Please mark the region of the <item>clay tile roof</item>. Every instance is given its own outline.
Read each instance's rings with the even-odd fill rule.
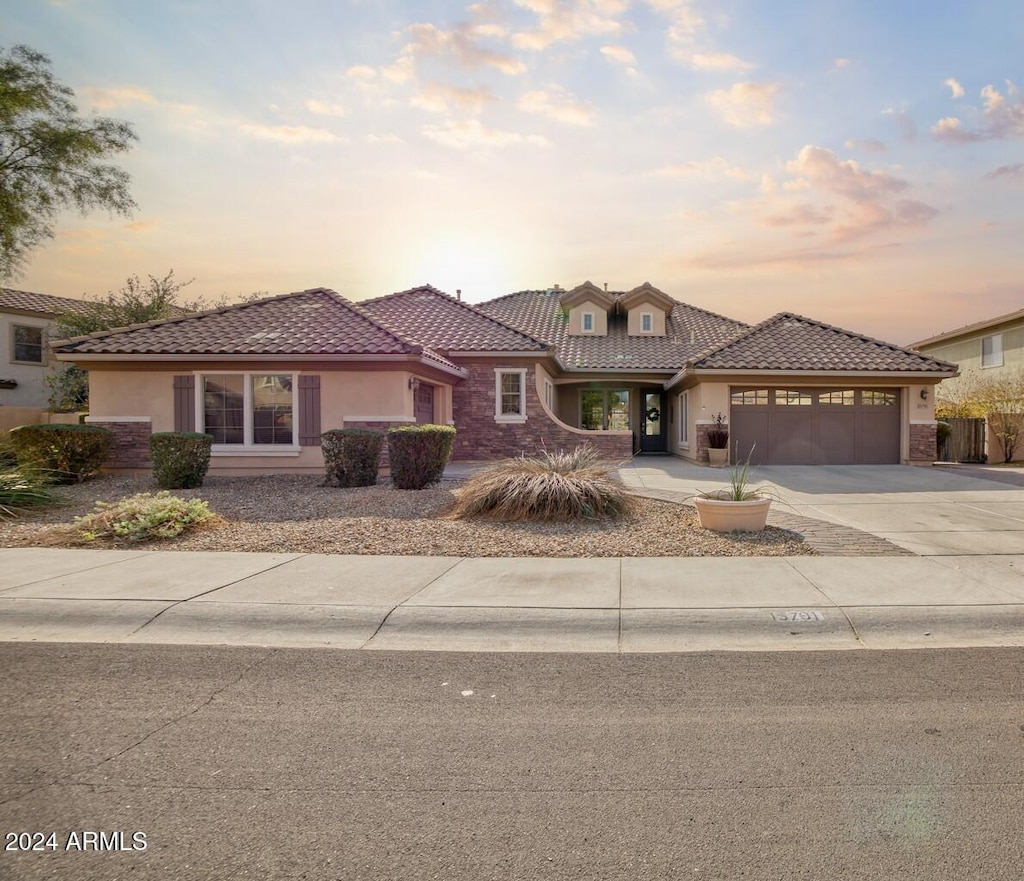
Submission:
[[[12,310],[29,311],[52,316],[56,316],[65,313],[84,313],[93,304],[89,301],[79,300],[51,295],[17,290],[8,288],[0,288],[0,310]]]
[[[550,346],[526,332],[522,332],[475,306],[463,302],[429,285],[419,287],[362,302],[358,305],[375,320],[399,333],[404,337],[421,345],[447,352],[546,352]]]
[[[285,355],[392,354],[420,354],[452,368],[452,363],[437,353],[430,352],[378,324],[349,301],[330,289],[318,288],[193,314],[55,342],[54,349],[61,353],[167,355]]]
[[[749,325],[677,301],[666,318],[666,337],[628,336],[626,315],[609,316],[607,336],[568,336],[567,318],[559,303],[560,291],[536,290],[518,292],[479,304],[480,310],[555,347],[558,361],[568,369],[677,370],[689,359],[712,346],[733,338]],[[622,292],[608,292],[619,297]]]
[[[696,369],[800,371],[915,372],[947,373],[957,371],[955,366],[922,354],[785,311],[770,318],[720,346],[713,347],[696,356],[690,364]]]

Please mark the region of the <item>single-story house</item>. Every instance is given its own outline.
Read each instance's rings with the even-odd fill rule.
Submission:
[[[787,312],[752,326],[676,300],[647,283],[625,292],[610,292],[587,282],[574,288],[523,291],[471,306],[428,285],[357,303],[320,288],[53,343],[56,356],[90,370],[90,422],[110,427],[117,435],[116,467],[145,467],[149,432],[194,429],[214,435],[213,473],[322,469],[319,434],[333,427],[386,427],[417,422],[456,426],[455,460],[483,460],[591,443],[606,459],[623,460],[634,454],[671,454],[706,463],[708,429],[717,413],[728,421],[731,447],[756,462],[787,464],[926,463],[935,457],[934,385],[956,373],[955,365]]]

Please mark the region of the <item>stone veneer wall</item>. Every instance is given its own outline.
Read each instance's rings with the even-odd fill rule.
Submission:
[[[102,421],[102,417],[95,420],[87,419],[87,424],[109,429],[113,434],[110,455],[104,466],[110,468],[151,468],[152,464],[149,454],[149,438],[152,432],[150,421],[133,421],[129,422],[113,421]]]
[[[711,447],[708,442],[708,435],[715,425],[711,424],[702,424],[700,423],[696,425],[696,432],[697,448],[696,461],[706,463],[710,462],[707,450]]]
[[[927,424],[910,424],[910,452],[909,459],[913,462],[934,462],[937,456],[936,441],[937,428],[935,423]]]
[[[481,460],[513,457],[524,453],[531,455],[542,451],[570,450],[588,441],[603,459],[620,462],[632,456],[632,435],[605,435],[595,432],[578,433],[569,431],[549,418],[537,394],[534,365],[493,360],[466,361],[460,359],[460,365],[468,370],[470,376],[453,387],[453,409],[456,431],[452,460]],[[495,368],[520,369],[526,366],[526,408],[528,418],[526,422],[499,423],[495,421]]]

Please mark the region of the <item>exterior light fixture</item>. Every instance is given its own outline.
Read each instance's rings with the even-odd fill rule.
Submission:
[[[410,377],[408,383],[408,388],[415,392],[419,388],[420,384],[420,380],[415,377]]]
[[[921,389],[920,394],[921,399],[926,401],[928,398],[928,390],[926,389]]]

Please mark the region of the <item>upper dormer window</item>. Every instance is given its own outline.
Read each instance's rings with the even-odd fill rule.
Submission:
[[[641,331],[644,333],[650,333],[653,329],[653,313],[641,313]]]
[[[591,312],[584,312],[582,315],[582,331],[586,333],[592,333],[594,330],[594,314]]]

